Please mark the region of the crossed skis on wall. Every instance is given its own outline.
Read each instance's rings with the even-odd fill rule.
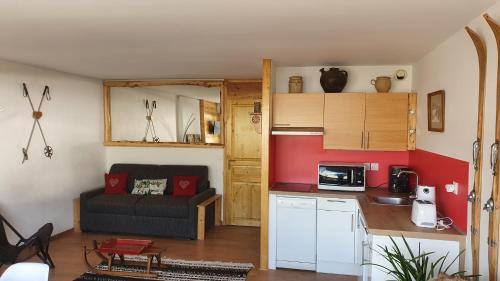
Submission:
[[[28,99],[32,112],[33,124],[31,129],[26,147],[22,148],[23,159],[22,162],[23,163],[29,159],[28,153],[35,130],[36,127],[38,127],[44,143],[44,154],[47,158],[51,158],[53,155],[53,148],[48,145],[42,127],[40,123],[40,119],[43,115],[41,111],[42,106],[44,101],[50,101],[51,99],[50,91],[49,86],[45,86],[39,103],[37,109],[35,108],[28,90],[26,85],[27,84],[23,83],[23,97],[26,97]]]
[[[148,141],[147,140],[148,135],[151,134],[151,135],[153,142],[159,142],[160,140],[157,136],[155,128],[153,119],[153,115],[154,111],[157,107],[156,101],[154,100],[150,102],[148,99],[144,99],[144,104],[146,111],[146,123],[147,121],[145,132],[143,139],[144,142]]]
[[[470,36],[476,48],[479,64],[479,94],[477,128],[477,137],[473,144],[473,156],[474,178],[473,187],[467,198],[471,204],[472,215],[471,232],[472,260],[473,275],[479,275],[480,239],[481,201],[482,184],[481,183],[482,169],[484,114],[486,72],[487,54],[484,42],[479,35],[470,28],[466,26],[466,30]],[[488,235],[487,241],[488,247],[488,258],[489,280],[496,281],[498,272],[498,255],[500,207],[499,165],[498,160],[500,144],[500,114],[498,104],[500,101],[500,81],[498,81],[500,74],[500,25],[495,22],[489,15],[485,14],[484,17],[487,23],[490,27],[496,39],[498,55],[497,89],[496,100],[497,98],[495,141],[491,146],[489,159],[493,182],[491,194],[489,198],[481,209],[489,214]]]

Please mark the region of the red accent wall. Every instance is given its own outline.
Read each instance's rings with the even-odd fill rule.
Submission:
[[[451,217],[458,228],[465,232],[467,225],[468,206],[467,202],[468,180],[468,162],[421,150],[409,152],[376,152],[329,150],[323,149],[323,136],[271,136],[270,145],[270,182],[311,183],[315,184],[317,180],[317,166],[319,162],[324,161],[342,162],[379,163],[379,171],[367,171],[367,186],[387,186],[388,178],[388,166],[393,165],[408,165],[419,174],[420,184],[436,186],[436,198],[438,211],[443,215]],[[459,194],[447,193],[444,185],[454,181],[459,184]]]
[[[274,164],[273,178],[277,182],[308,183],[317,183],[317,166],[319,162],[324,161],[342,162],[379,163],[379,171],[367,171],[367,182],[368,186],[387,186],[388,180],[388,165],[409,165],[409,152],[375,152],[332,150],[323,149],[323,136],[271,136],[274,150],[274,156],[272,156]]]
[[[422,185],[436,186],[436,203],[438,211],[443,215],[452,218],[456,226],[460,229],[465,232],[467,227],[468,202],[467,204],[469,166],[468,162],[452,158],[423,150],[418,149],[415,151],[411,152],[409,160],[411,168],[417,172],[419,176],[419,183]],[[449,184],[454,181],[459,184],[458,195],[446,192],[445,188],[445,184]]]

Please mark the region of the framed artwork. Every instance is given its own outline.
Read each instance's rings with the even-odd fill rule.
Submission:
[[[427,105],[428,127],[428,131],[440,132],[444,132],[445,120],[445,90],[440,90],[438,91],[427,94]]]

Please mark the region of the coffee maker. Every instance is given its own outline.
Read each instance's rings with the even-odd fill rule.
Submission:
[[[389,169],[389,190],[390,192],[399,193],[406,193],[410,192],[409,187],[409,174],[405,173],[399,173],[402,171],[410,171],[410,169],[406,166],[390,166]]]

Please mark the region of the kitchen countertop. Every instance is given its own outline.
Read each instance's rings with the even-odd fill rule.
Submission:
[[[422,238],[444,240],[452,240],[459,241],[462,245],[465,241],[465,235],[457,229],[453,227],[440,231],[433,228],[424,228],[415,226],[411,220],[411,216],[412,206],[385,205],[373,203],[370,197],[375,196],[404,197],[404,195],[391,193],[382,188],[367,188],[365,192],[356,192],[334,191],[317,190],[314,185],[309,185],[309,190],[303,186],[299,188],[296,187],[301,185],[294,184],[294,191],[287,190],[287,184],[275,184],[269,192],[272,194],[294,196],[306,196],[339,198],[354,199],[358,200],[360,206],[368,228],[368,232],[375,235],[386,235],[397,236],[404,235],[405,237]]]

